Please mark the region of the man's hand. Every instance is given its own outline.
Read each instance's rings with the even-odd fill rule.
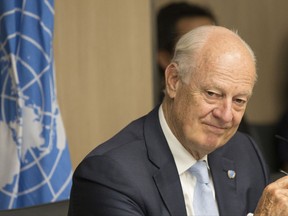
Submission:
[[[254,214],[256,216],[279,216],[288,215],[288,176],[284,176],[286,177],[281,178],[274,182],[268,185],[263,192],[263,193],[258,203],[256,210]]]

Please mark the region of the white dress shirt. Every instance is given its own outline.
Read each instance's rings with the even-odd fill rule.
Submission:
[[[193,157],[183,146],[177,139],[172,132],[169,127],[165,119],[162,107],[161,105],[159,109],[159,114],[160,124],[171,151],[174,158],[180,179],[184,197],[187,215],[189,216],[193,216],[193,208],[194,190],[196,183],[196,177],[192,175],[188,171],[189,168],[194,165],[197,161]],[[205,155],[201,160],[205,160],[208,167],[210,183],[210,186],[213,192],[214,197],[215,199],[215,192],[213,183],[210,171],[207,155]]]

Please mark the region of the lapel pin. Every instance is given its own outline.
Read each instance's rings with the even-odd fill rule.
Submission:
[[[230,179],[234,179],[236,175],[236,172],[233,170],[229,170],[228,169],[227,174]]]

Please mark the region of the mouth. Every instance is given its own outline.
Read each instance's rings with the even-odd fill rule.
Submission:
[[[204,124],[209,131],[213,133],[218,135],[222,135],[227,129],[229,127],[224,127],[212,124],[206,123],[204,123]]]

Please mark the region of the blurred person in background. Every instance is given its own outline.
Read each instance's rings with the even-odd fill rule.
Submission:
[[[288,172],[288,110],[287,110],[282,117],[278,123],[276,129],[276,135],[277,133],[276,140],[276,146],[277,156],[280,168],[281,169],[287,172]]]
[[[194,4],[183,2],[179,3],[172,3],[167,5],[160,9],[157,15],[157,56],[158,70],[160,79],[159,88],[159,103],[161,103],[164,95],[163,91],[165,86],[164,79],[164,73],[166,68],[170,63],[173,56],[175,44],[182,35],[195,28],[199,26],[206,25],[216,25],[216,19],[213,13],[207,8]]]

